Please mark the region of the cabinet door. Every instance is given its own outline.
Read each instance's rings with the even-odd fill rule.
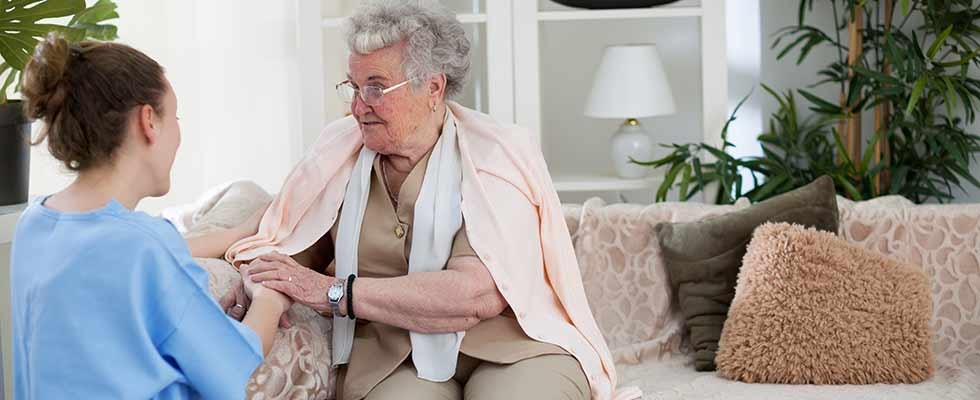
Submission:
[[[513,92],[510,17],[510,0],[439,0],[455,13],[463,25],[470,43],[471,69],[463,92],[452,99],[467,107],[490,114],[505,122],[513,122]],[[321,16],[318,26],[321,31],[318,43],[313,39],[305,48],[319,45],[320,60],[311,58],[303,63],[320,64],[319,82],[315,79],[310,81],[322,87],[322,99],[317,100],[315,95],[310,95],[312,103],[321,102],[322,123],[327,123],[350,114],[349,105],[338,98],[335,88],[336,84],[346,79],[348,68],[347,64],[349,53],[343,31],[344,22],[356,9],[360,2],[356,0],[322,0],[318,11],[309,6],[299,13],[316,13]],[[320,131],[304,127],[304,145],[310,146]],[[315,112],[315,108],[304,108],[304,112]],[[317,123],[311,118],[311,124]]]

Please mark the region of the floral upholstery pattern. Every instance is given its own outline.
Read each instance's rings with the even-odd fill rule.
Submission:
[[[840,234],[850,241],[923,268],[932,281],[933,319],[933,349],[938,363],[980,369],[980,204],[952,205],[915,205],[899,197],[886,197],[859,203],[839,199],[842,221]]]
[[[650,205],[623,204],[607,205],[600,199],[594,198],[579,206],[566,204],[564,211],[579,262],[586,294],[593,312],[617,363],[635,364],[648,360],[661,359],[664,355],[681,350],[683,320],[669,286],[668,277],[657,238],[653,233],[653,227],[660,222],[690,221],[747,207],[749,202],[743,201],[731,206],[706,205],[697,203],[661,203]]]
[[[760,394],[758,387],[745,388],[708,374],[695,374],[683,357],[670,357],[671,353],[683,352],[682,323],[673,294],[669,291],[666,272],[652,227],[657,223],[695,220],[748,207],[744,200],[730,207],[689,203],[663,203],[648,205],[622,204],[606,205],[601,199],[592,199],[581,205],[564,205],[564,213],[581,268],[585,290],[597,322],[622,370],[622,383],[640,384],[653,399],[672,392],[671,398],[702,398],[706,387],[716,388],[718,399],[740,392]],[[928,388],[951,387],[972,397],[980,366],[980,204],[952,205],[915,205],[900,197],[885,197],[858,203],[838,198],[841,214],[840,235],[851,242],[923,268],[932,280],[934,348],[939,374],[926,384]],[[250,380],[247,390],[249,399],[333,399],[335,373],[330,364],[330,342],[331,322],[305,307],[294,304],[289,313],[293,327],[280,330],[272,351]],[[210,192],[195,204],[167,214],[189,236],[235,225],[271,197],[252,183],[240,182]],[[218,298],[239,278],[236,271],[222,260],[198,259],[199,263],[211,273],[211,292]],[[866,387],[873,393],[901,390],[900,386]],[[838,393],[865,389],[840,387]],[[819,395],[822,391],[814,387],[814,398],[832,398]],[[789,394],[808,388],[791,387]],[[677,391],[688,387],[690,397]],[[779,386],[766,386],[778,392]]]

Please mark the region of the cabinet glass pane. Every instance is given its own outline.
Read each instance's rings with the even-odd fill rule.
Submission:
[[[584,10],[581,8],[575,8],[563,5],[551,0],[536,0],[538,4],[538,11],[559,11]],[[656,7],[699,7],[702,0],[681,0],[673,3],[662,5]],[[526,0],[517,0],[520,1],[528,1]],[[596,0],[600,2],[604,0]]]
[[[349,105],[341,101],[338,97],[335,90],[335,84],[344,80],[348,71],[348,57],[349,53],[341,29],[327,28],[323,30],[323,43],[325,120],[329,122],[349,114]],[[471,69],[464,90],[452,100],[456,101],[465,106],[484,112],[488,110],[487,74],[486,30],[484,24],[463,24],[471,44],[470,56],[471,60]]]
[[[703,140],[702,109],[700,19],[695,17],[682,18],[572,21],[552,21],[540,23],[540,76],[542,145],[553,175],[585,174],[615,176],[610,154],[609,139],[625,119],[597,119],[584,116],[584,108],[603,50],[607,45],[633,43],[655,43],[666,70],[678,112],[671,115],[640,119],[642,124],[655,142],[668,144]],[[654,151],[656,158],[666,154],[667,150],[657,146]]]
[[[324,17],[340,17],[350,15],[363,0],[321,0]],[[485,0],[439,0],[439,2],[445,5],[454,12],[467,14],[474,13],[482,13],[485,9]],[[433,0],[420,0],[423,1],[435,1]],[[304,2],[309,0],[300,0]]]

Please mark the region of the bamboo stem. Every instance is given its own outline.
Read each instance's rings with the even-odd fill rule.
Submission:
[[[881,194],[889,190],[890,178],[890,149],[889,142],[886,132],[888,128],[887,124],[890,118],[890,103],[886,100],[878,104],[875,108],[875,131],[881,135],[876,145],[874,153],[874,161],[877,163],[884,162],[886,166],[881,171],[876,177],[874,184],[877,193]],[[882,40],[887,37],[891,29],[892,23],[892,16],[894,8],[893,0],[885,0],[885,11],[884,34]],[[886,55],[883,61],[882,72],[886,75],[891,76],[891,66]]]
[[[853,164],[857,164],[861,158],[861,109],[853,110],[847,103],[848,94],[842,91],[840,98],[842,111],[844,112],[844,118],[838,126],[842,136],[847,154]],[[851,15],[848,24],[849,39],[848,66],[853,68],[859,61],[862,53],[863,43],[861,24],[863,24],[863,10],[856,4],[850,11]],[[848,77],[853,80],[854,76],[853,69],[849,68]]]

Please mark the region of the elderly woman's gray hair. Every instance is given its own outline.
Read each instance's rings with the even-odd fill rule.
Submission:
[[[447,78],[446,97],[452,97],[462,91],[470,65],[469,53],[470,45],[462,25],[451,11],[433,0],[387,1],[371,1],[359,7],[348,22],[346,36],[348,47],[352,52],[367,54],[382,48],[406,41],[404,72],[407,78],[420,80],[413,83],[418,88],[425,79],[443,72]]]

